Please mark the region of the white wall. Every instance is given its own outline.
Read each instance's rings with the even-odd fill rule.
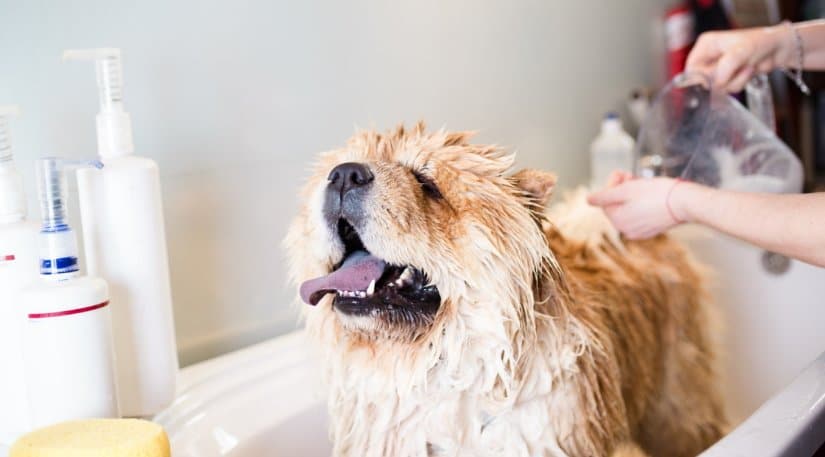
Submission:
[[[97,104],[92,64],[59,62],[64,47],[120,46],[124,51],[126,107],[132,113],[137,151],[158,161],[162,171],[179,345],[186,363],[291,329],[296,323],[291,290],[287,289],[279,242],[296,207],[295,192],[314,153],[342,144],[356,126],[387,128],[399,122],[426,119],[431,126],[480,130],[479,141],[500,143],[518,150],[520,165],[555,169],[565,186],[584,181],[588,170],[587,148],[603,111],[616,108],[631,88],[651,82],[655,71],[651,55],[652,19],[661,16],[662,0],[495,1],[463,0],[340,0],[189,2],[76,0],[71,2],[0,0],[0,103],[20,103],[25,115],[14,125],[18,156],[33,194],[32,159],[46,155],[89,157],[95,152],[94,120]]]

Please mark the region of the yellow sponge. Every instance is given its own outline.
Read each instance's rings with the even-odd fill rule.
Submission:
[[[170,457],[171,453],[168,438],[163,430],[159,425],[146,421],[134,419],[92,419],[72,421],[50,426],[30,433],[20,438],[11,448],[9,457]]]

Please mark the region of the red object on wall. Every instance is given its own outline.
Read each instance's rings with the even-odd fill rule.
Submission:
[[[667,76],[668,80],[672,78],[683,71],[685,67],[685,63],[695,38],[694,33],[694,16],[690,7],[686,2],[668,10],[665,15],[665,35],[667,54]]]

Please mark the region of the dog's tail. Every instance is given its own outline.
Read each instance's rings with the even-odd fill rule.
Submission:
[[[588,204],[586,199],[588,191],[584,186],[563,194],[562,201],[551,206],[549,213],[550,220],[559,232],[566,238],[583,242],[592,247],[607,242],[613,245],[620,250],[624,249],[619,233],[601,209]]]

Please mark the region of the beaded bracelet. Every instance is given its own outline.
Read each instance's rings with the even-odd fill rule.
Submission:
[[[684,179],[680,178],[675,178],[675,181],[668,191],[665,202],[666,208],[671,218],[678,224],[685,222],[677,218],[671,208],[670,202],[670,198],[673,191],[677,185],[685,181]]]
[[[803,94],[810,95],[810,90],[803,80],[802,75],[804,64],[804,48],[801,36],[796,28],[790,21],[784,20],[783,24],[790,28],[795,40],[798,59],[797,63],[797,67],[793,72],[786,68],[781,69],[798,87]]]

